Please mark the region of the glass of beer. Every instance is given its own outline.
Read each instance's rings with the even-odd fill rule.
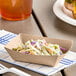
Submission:
[[[3,19],[10,20],[14,20],[12,21],[17,20],[21,20],[26,19],[31,15],[32,9],[32,0],[0,0],[0,10],[1,16]]]

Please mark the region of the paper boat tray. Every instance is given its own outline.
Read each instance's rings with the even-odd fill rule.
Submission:
[[[17,61],[27,62],[41,64],[52,66],[56,66],[59,62],[65,55],[69,50],[70,49],[72,45],[72,41],[70,40],[54,39],[52,38],[42,37],[34,36],[22,33],[18,35],[14,38],[6,45],[5,44],[5,48],[12,58]],[[44,39],[48,42],[55,44],[58,44],[62,47],[68,50],[65,52],[66,53],[59,56],[58,55],[50,56],[46,55],[48,56],[34,55],[26,55],[13,50],[12,49],[12,48],[16,48],[23,43],[29,40],[31,40],[31,39],[35,40],[40,39]]]

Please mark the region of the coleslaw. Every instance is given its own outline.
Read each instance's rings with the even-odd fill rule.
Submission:
[[[61,51],[66,51],[66,49],[61,47],[57,44],[47,43],[46,40],[42,39],[44,40],[39,40],[41,39],[37,40],[29,40],[23,44],[22,44],[16,48],[13,48],[14,51],[17,51],[24,54],[38,55],[48,55],[50,56],[55,55],[62,55],[64,53]]]

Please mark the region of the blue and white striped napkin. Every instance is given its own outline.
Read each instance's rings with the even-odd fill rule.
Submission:
[[[16,36],[18,35],[15,34],[4,30],[0,30],[0,60],[13,64],[18,65],[16,66],[20,66],[27,69],[37,72],[41,74],[46,75],[48,76],[53,74],[63,69],[76,63],[76,53],[69,51],[66,56],[62,59],[58,65],[59,66],[53,67],[52,67],[41,65],[36,64],[26,63],[15,61],[13,60],[4,48],[4,45],[8,43],[10,40]]]

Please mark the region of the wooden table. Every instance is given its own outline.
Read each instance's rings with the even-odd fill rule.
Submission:
[[[35,35],[42,36],[46,36],[54,38],[57,38],[70,39],[74,41],[74,45],[73,46],[72,51],[76,51],[75,48],[76,50],[75,44],[76,46],[76,27],[70,25],[58,19],[54,14],[52,9],[53,3],[57,0],[33,0],[33,11],[31,17],[26,20],[20,21],[8,21],[1,19],[0,20],[0,29],[2,29],[15,33],[19,34],[17,33],[25,33]],[[69,67],[51,76],[64,76],[64,74],[67,76],[75,76],[76,73],[75,72],[76,68],[75,70],[76,65],[76,64],[74,65]],[[13,65],[0,61],[0,63],[1,63],[8,67],[12,67],[13,66],[30,74],[33,76],[43,76],[39,74],[28,70],[26,69],[24,69],[20,67]],[[12,74],[10,75],[10,74],[6,74],[6,76],[14,76],[16,76]]]

